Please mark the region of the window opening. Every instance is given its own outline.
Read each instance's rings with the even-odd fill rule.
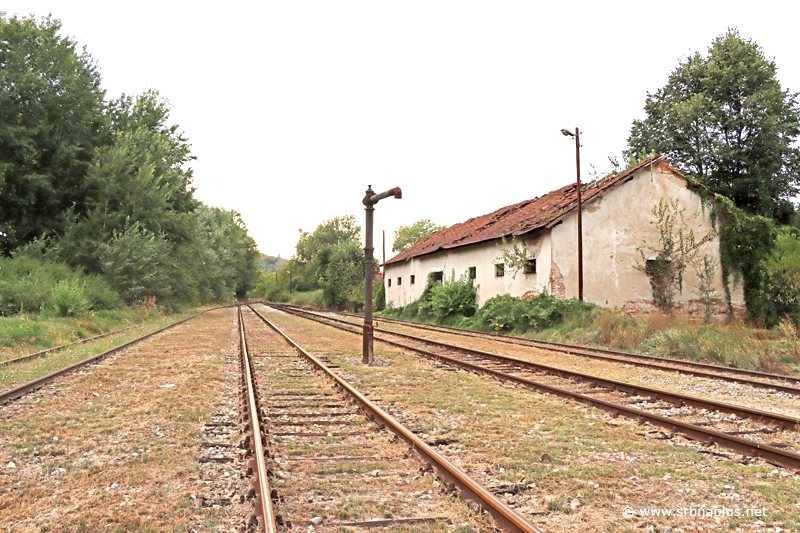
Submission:
[[[442,285],[443,279],[443,271],[437,271],[433,273],[434,275],[434,284],[437,285]]]
[[[415,284],[415,275],[411,275],[410,278],[410,284]]]
[[[524,273],[527,274],[532,274],[536,273],[536,259],[529,259],[531,260],[526,260],[524,269]]]
[[[474,267],[469,267],[469,279],[476,279],[476,267],[472,266]]]
[[[391,287],[391,278],[389,278],[387,279],[388,283],[388,287]]]
[[[402,277],[398,277],[397,280],[397,284],[399,287],[402,283]]]
[[[498,277],[503,277],[504,275],[504,264],[496,264],[495,267],[495,275]]]

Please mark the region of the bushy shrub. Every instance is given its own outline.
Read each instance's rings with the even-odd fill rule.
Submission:
[[[297,292],[292,293],[291,297],[286,300],[293,305],[308,307],[320,307],[323,303],[323,292],[321,288],[313,291]]]
[[[478,312],[476,316],[477,326],[483,329],[499,332],[521,334],[533,329],[541,329],[554,326],[563,321],[565,315],[579,310],[585,307],[594,307],[574,299],[564,300],[553,297],[544,293],[523,301],[508,294],[495,296],[487,301]]]
[[[373,310],[377,312],[382,311],[386,308],[386,301],[385,286],[383,282],[378,282],[373,291]]]
[[[176,267],[172,256],[173,246],[163,235],[158,235],[141,226],[138,221],[132,224],[126,224],[124,231],[120,233],[114,231],[113,236],[101,258],[105,275],[126,301],[133,303],[145,298],[154,297],[160,300],[167,298],[173,294],[171,275]]]
[[[54,310],[58,316],[73,316],[87,311],[89,307],[89,303],[84,294],[83,287],[75,283],[71,283],[63,280],[55,284],[51,292],[51,297]]]
[[[102,277],[94,275],[87,275],[66,265],[29,256],[21,256],[13,258],[0,258],[0,315],[11,315],[21,312],[48,312],[53,311],[61,317],[91,310],[110,309],[119,306],[119,295],[109,287]]]
[[[429,299],[425,293],[420,305],[430,310],[434,316],[441,320],[453,317],[470,317],[474,315],[477,309],[477,288],[465,273],[459,279],[455,279],[455,272],[453,269],[450,279],[445,278],[441,285],[426,286],[426,293],[430,286]]]

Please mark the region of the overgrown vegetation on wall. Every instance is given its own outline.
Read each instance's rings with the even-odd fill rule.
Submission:
[[[800,320],[800,305],[798,301],[800,284],[800,229],[790,226],[783,226],[766,217],[748,214],[736,207],[730,199],[720,195],[715,195],[715,220],[720,236],[721,266],[725,284],[725,299],[730,304],[731,284],[742,283],[748,315],[752,320],[769,327],[778,324],[782,318],[789,318],[796,323]]]

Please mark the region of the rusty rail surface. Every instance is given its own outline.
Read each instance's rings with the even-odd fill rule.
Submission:
[[[260,518],[261,530],[265,533],[277,533],[277,525],[272,505],[271,494],[268,478],[263,437],[260,420],[260,410],[256,395],[256,389],[254,384],[252,363],[248,352],[245,327],[241,307],[237,305],[237,316],[239,327],[240,360],[242,369],[242,377],[243,393],[247,410],[247,427],[250,432],[250,450],[255,456],[250,465],[254,473],[253,488],[256,492],[255,513],[252,519]]]
[[[4,392],[0,394],[0,405],[18,398],[30,392],[39,388],[61,376],[90,364],[98,362],[110,355],[120,351],[134,344],[160,333],[189,321],[207,312],[233,306],[220,306],[214,308],[205,310],[192,316],[168,325],[160,329],[117,346],[100,354],[91,357],[36,379]]]
[[[783,450],[774,446],[759,443],[715,430],[653,414],[634,408],[590,397],[590,396],[505,373],[383,338],[376,337],[376,340],[407,350],[411,350],[431,359],[448,363],[470,371],[488,374],[502,381],[509,381],[564,398],[578,401],[609,412],[616,416],[621,415],[642,422],[646,421],[654,425],[678,432],[701,442],[717,444],[744,454],[763,458],[770,463],[800,471],[800,454]],[[293,309],[282,309],[291,313],[350,333],[359,334],[359,332],[336,324],[326,323],[325,320],[339,320]],[[785,416],[794,422],[789,426],[796,430],[800,420]],[[658,391],[659,397],[666,400],[666,391]],[[695,402],[701,404],[707,400],[694,398]],[[745,409],[721,404],[730,409]],[[469,350],[453,346],[452,349],[468,351]],[[355,325],[346,321],[341,321],[351,327]],[[487,354],[496,357],[503,357],[493,354]],[[592,377],[595,382],[600,378]],[[559,369],[553,369],[559,372],[565,372]],[[712,410],[717,408],[708,405]]]
[[[588,347],[485,332],[478,332],[445,326],[434,326],[396,319],[380,317],[380,321],[414,328],[463,336],[488,339],[509,344],[522,345],[600,360],[640,367],[679,373],[747,385],[757,388],[772,389],[800,396],[800,388],[792,386],[720,374],[721,372],[764,379],[800,384],[800,377],[796,377],[685,360],[659,357],[605,349]],[[360,315],[349,313],[337,313],[345,316],[360,317]],[[306,312],[313,312],[297,306],[284,306],[286,307],[300,309]],[[665,364],[681,365],[688,368],[679,368]],[[710,371],[696,370],[692,368],[706,369]]]
[[[502,530],[512,533],[537,533],[541,531],[533,526],[458,468],[388,414],[370,401],[320,361],[305,350],[275,325],[251,307],[254,313],[268,326],[280,335],[300,353],[334,381],[338,387],[349,394],[371,420],[375,421],[381,429],[387,429],[405,441],[430,465],[435,468],[440,477],[450,485],[459,488],[461,496],[475,502],[491,515]]]
[[[118,333],[143,325],[144,323],[137,324],[83,339],[66,344],[50,348],[15,358],[0,361],[0,366],[14,364],[26,361],[35,358],[42,357],[48,353],[68,347],[77,344],[82,344],[94,340]]]

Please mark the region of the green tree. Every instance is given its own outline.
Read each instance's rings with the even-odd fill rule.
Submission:
[[[405,249],[438,231],[447,228],[445,226],[434,223],[427,219],[423,219],[409,226],[401,226],[394,232],[395,236],[392,248],[392,252],[398,252]]]
[[[776,75],[777,67],[773,61],[768,60],[755,42],[741,37],[736,30],[730,30],[712,41],[706,58],[697,53],[688,57],[672,72],[666,85],[654,94],[648,94],[645,105],[646,119],[634,121],[628,141],[630,154],[653,151],[665,154],[678,169],[695,177],[715,192],[730,197],[737,206],[749,212],[786,221],[795,210],[790,199],[797,195],[800,178],[800,149],[793,145],[800,132],[800,110],[797,103],[797,95],[782,89]]]
[[[173,247],[162,235],[158,235],[140,226],[138,222],[128,225],[120,232],[115,231],[102,256],[103,268],[112,287],[119,292],[122,298],[131,303],[148,298],[165,299],[173,294],[173,287],[170,279],[177,267],[172,255]]]
[[[104,91],[100,88],[100,72],[86,49],[78,50],[76,41],[59,35],[61,21],[49,17],[40,19],[8,17],[0,11],[0,253],[7,255],[15,248],[47,233],[61,234],[66,208],[73,206],[77,213],[85,213],[85,180],[95,149],[104,141]]]
[[[347,240],[338,243],[325,246],[318,254],[318,266],[319,284],[323,290],[323,300],[326,305],[338,308],[356,308],[363,304],[364,298],[364,277],[365,259],[363,251],[358,243],[352,240]]]
[[[299,229],[300,237],[296,245],[296,250],[295,259],[302,263],[306,263],[312,260],[319,251],[324,247],[328,245],[335,244],[347,241],[358,241],[361,229],[356,223],[355,215],[346,215],[327,220],[322,223],[311,234]]]
[[[194,221],[193,211],[200,204],[193,198],[192,171],[186,165],[195,158],[190,154],[190,145],[178,131],[178,125],[168,125],[169,105],[154,91],[147,91],[134,99],[124,95],[110,104],[109,120],[113,139],[112,143],[99,149],[86,177],[85,215],[73,210],[64,223],[63,237],[59,241],[59,257],[70,264],[81,267],[90,272],[103,272],[100,258],[104,244],[110,241],[114,232],[122,232],[129,221],[137,222],[142,228],[159,235],[175,244],[186,243],[191,237]]]
[[[321,254],[321,251],[334,245],[346,242],[352,242],[358,244],[361,228],[356,225],[355,215],[347,215],[329,219],[318,225],[316,229],[310,233],[299,229],[300,237],[296,245],[296,253],[292,258],[288,269],[293,273],[293,286],[299,291],[308,291],[321,288],[320,279],[327,264],[327,254]]]
[[[765,296],[775,303],[778,316],[791,316],[795,322],[800,318],[800,232],[795,228],[784,227],[777,233],[774,250],[762,261],[766,272]]]

